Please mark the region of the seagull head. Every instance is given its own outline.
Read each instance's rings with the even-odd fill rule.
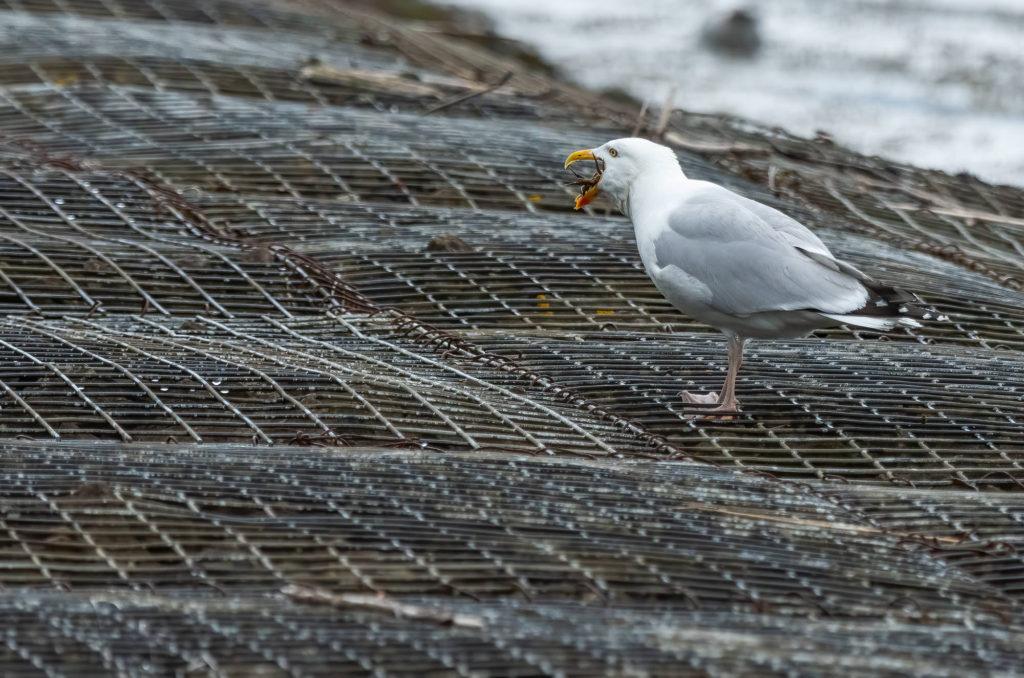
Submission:
[[[575,209],[579,209],[593,201],[600,193],[605,193],[621,206],[626,203],[631,186],[642,177],[651,173],[662,173],[681,174],[681,170],[674,152],[668,147],[637,137],[628,137],[609,141],[599,147],[577,151],[569,155],[565,161],[564,168],[580,161],[594,162],[596,172],[592,177],[585,178],[577,174],[579,181],[569,183],[580,187],[580,194],[576,197]]]

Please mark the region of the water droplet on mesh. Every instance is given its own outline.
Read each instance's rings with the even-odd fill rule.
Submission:
[[[63,205],[65,202],[66,201],[62,198],[56,198],[54,202],[58,205]]]
[[[222,383],[222,379],[216,378],[218,379],[214,379],[210,381],[214,386],[218,386]]]
[[[119,209],[124,209],[126,206],[126,204],[122,202],[118,202],[115,206]]]
[[[168,387],[164,386],[163,386],[158,389],[162,392],[165,392],[169,390]]]

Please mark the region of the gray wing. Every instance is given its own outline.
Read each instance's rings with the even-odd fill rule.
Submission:
[[[795,245],[804,247],[810,250],[825,253],[830,253],[823,242],[811,231],[799,222],[785,214],[767,205],[731,192],[726,195],[735,202],[761,218],[764,222],[783,235]]]
[[[861,308],[868,300],[868,293],[856,276],[832,265],[835,261],[824,245],[819,245],[823,252],[809,252],[798,246],[727,192],[694,197],[670,213],[666,227],[654,241],[656,262],[660,268],[676,267],[706,288],[710,297],[708,304],[718,311],[734,315],[744,315],[761,312],[810,309],[830,313],[847,313]]]
[[[815,234],[802,224],[791,217],[767,205],[739,195],[729,192],[730,197],[762,219],[767,224],[779,233],[791,244],[830,268],[849,274],[863,281],[871,281],[869,277],[853,266],[834,257],[827,247]]]

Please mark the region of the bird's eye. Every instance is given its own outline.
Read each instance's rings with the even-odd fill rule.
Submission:
[[[619,155],[617,150],[613,148],[609,148],[609,155],[612,157],[616,157]]]

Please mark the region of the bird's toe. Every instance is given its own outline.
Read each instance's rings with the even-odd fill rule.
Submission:
[[[733,415],[739,412],[739,402],[734,397],[722,402],[717,394],[697,394],[686,392],[681,392],[681,397],[684,403],[700,405],[716,405],[715,407],[701,408],[697,411],[686,414],[683,419],[690,420],[710,420],[729,421],[735,419]]]
[[[714,393],[706,393],[702,394],[683,391],[680,396],[684,403],[692,404],[713,405],[718,403],[718,395]]]

